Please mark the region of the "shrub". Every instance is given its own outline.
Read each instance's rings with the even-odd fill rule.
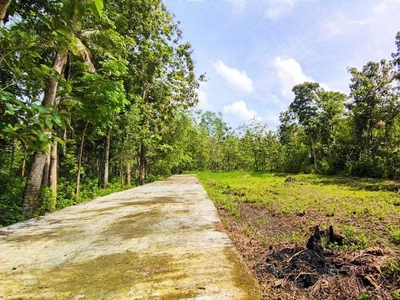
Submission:
[[[56,195],[54,195],[51,189],[47,187],[46,188],[42,188],[37,201],[37,205],[35,210],[33,214],[33,216],[37,216],[52,212],[56,210],[56,201],[57,203]]]
[[[23,221],[24,217],[22,213],[22,205],[23,207],[22,198],[24,186],[24,182],[18,178],[12,177],[7,174],[0,174],[0,227],[9,225],[18,222]]]

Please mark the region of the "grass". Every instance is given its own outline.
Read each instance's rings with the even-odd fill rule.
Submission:
[[[385,180],[346,178],[334,176],[304,175],[296,175],[294,182],[285,182],[287,175],[281,174],[267,174],[235,172],[231,173],[199,173],[198,176],[209,196],[216,204],[222,222],[228,234],[259,281],[264,299],[379,299],[384,294],[390,294],[393,299],[400,299],[400,263],[398,259],[400,251],[400,182]],[[312,289],[302,289],[286,280],[284,286],[280,285],[275,268],[284,262],[272,258],[274,253],[282,255],[288,249],[304,249],[308,240],[316,225],[320,225],[324,250],[345,264],[352,265],[353,257],[358,257],[365,251],[359,251],[367,248],[378,253],[372,258],[371,262],[359,267],[358,274],[363,278],[363,268],[376,271],[368,275],[377,280],[379,288],[375,289],[363,282],[353,281],[352,275],[339,275],[328,282],[320,278],[318,282],[323,282],[324,289],[319,289],[320,285]],[[333,226],[335,233],[341,233],[344,237],[333,244],[329,243],[328,226]],[[297,274],[296,278],[303,274],[303,269],[295,267],[285,279]],[[342,289],[343,286],[353,287]],[[302,262],[308,266],[308,262]]]
[[[230,173],[199,173],[198,176],[209,195],[219,208],[227,212],[235,222],[243,223],[247,235],[252,235],[257,239],[262,232],[264,242],[279,243],[290,243],[305,242],[313,226],[318,225],[323,229],[332,226],[347,236],[346,250],[350,247],[356,249],[362,249],[375,244],[382,244],[386,246],[395,247],[400,244],[400,201],[399,182],[385,180],[346,178],[331,176],[309,175],[295,175],[296,183],[285,183],[286,175],[282,175],[236,172]],[[257,220],[247,220],[243,213],[243,206],[249,206],[264,212],[264,215],[258,216]],[[267,222],[266,218],[273,218],[280,226],[279,230],[269,229],[273,233],[268,233],[268,226],[271,227],[271,222]]]

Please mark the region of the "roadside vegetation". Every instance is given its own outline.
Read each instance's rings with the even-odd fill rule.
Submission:
[[[225,229],[245,258],[248,264],[261,283],[265,299],[344,299],[394,299],[398,299],[400,279],[399,240],[400,216],[400,181],[317,175],[293,175],[234,172],[232,173],[198,173],[199,177],[210,197],[217,205]],[[327,269],[321,270],[318,266],[318,259],[308,256],[304,258],[307,242],[318,224],[322,233],[322,244],[326,258],[324,265]],[[336,234],[343,236],[343,242],[330,244],[328,236],[329,225],[333,227]],[[288,263],[296,259],[290,257],[298,258],[295,266]],[[325,290],[317,287],[325,283]]]

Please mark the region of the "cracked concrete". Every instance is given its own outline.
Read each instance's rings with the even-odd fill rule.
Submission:
[[[241,299],[256,300],[261,298],[258,283],[251,275],[232,243],[226,234],[217,230],[216,224],[220,221],[215,208],[195,175],[179,175],[143,186],[100,198],[41,217],[0,229],[0,299],[178,299],[196,299],[200,300],[213,299]]]

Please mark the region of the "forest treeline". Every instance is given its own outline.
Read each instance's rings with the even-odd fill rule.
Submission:
[[[60,1],[38,0],[0,0],[0,61],[1,65],[0,108],[0,160],[0,224],[8,224],[35,215],[42,214],[92,197],[99,193],[101,188],[113,190],[136,183],[142,184],[153,174],[159,174],[177,164],[175,140],[187,115],[187,109],[197,103],[198,80],[195,76],[191,45],[183,41],[182,33],[172,15],[160,0],[120,0],[116,1],[88,0],[64,0]]]
[[[223,171],[244,170],[260,172],[317,173],[396,178],[400,177],[400,107],[399,103],[400,73],[400,32],[395,38],[396,51],[391,61],[369,62],[361,70],[351,69],[350,95],[325,90],[317,83],[306,82],[293,87],[294,98],[287,110],[280,115],[280,125],[277,131],[270,130],[260,121],[255,119],[235,129],[230,128],[221,114],[193,110],[198,100],[197,91],[203,76],[196,78],[191,45],[183,40],[179,24],[160,0],[64,0],[60,1],[38,0],[0,0],[0,144],[0,224],[5,225],[81,202],[99,195],[184,171]]]
[[[367,62],[360,71],[356,68],[349,68],[351,79],[349,85],[350,91],[349,95],[340,92],[324,90],[319,83],[311,82],[304,82],[293,87],[293,100],[285,111],[281,112],[279,117],[280,123],[278,131],[271,131],[261,122],[255,119],[235,130],[230,129],[220,116],[209,112],[203,113],[196,124],[193,136],[206,138],[199,145],[207,149],[203,158],[196,159],[194,165],[188,166],[188,169],[210,169],[214,171],[250,170],[258,172],[315,173],[330,175],[337,174],[364,177],[399,179],[400,175],[400,31],[394,38],[394,52],[390,60],[383,59],[379,62]]]

